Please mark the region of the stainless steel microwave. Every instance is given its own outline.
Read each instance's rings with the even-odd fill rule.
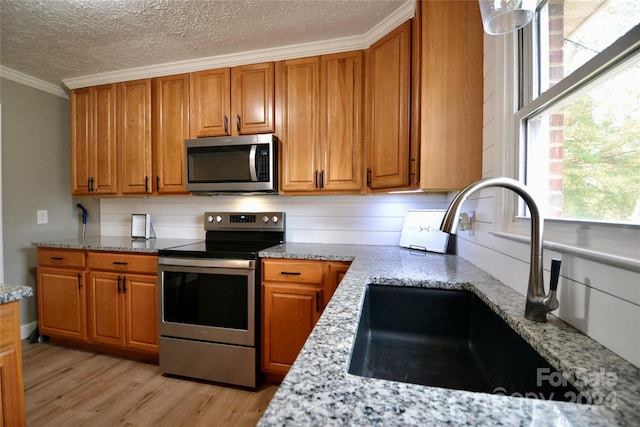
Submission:
[[[214,137],[185,140],[186,160],[186,190],[197,193],[278,193],[278,138],[271,134],[254,135],[227,137]]]

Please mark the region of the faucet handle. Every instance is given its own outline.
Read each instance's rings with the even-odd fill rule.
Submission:
[[[556,291],[557,289],[559,278],[560,273],[561,261],[560,259],[552,259],[551,266],[550,289],[550,291]]]

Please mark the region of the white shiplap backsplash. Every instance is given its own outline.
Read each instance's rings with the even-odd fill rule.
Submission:
[[[410,209],[446,209],[448,205],[447,195],[443,194],[387,194],[366,196],[267,196],[257,195],[245,196],[239,195],[191,197],[111,198],[100,199],[100,234],[111,236],[130,236],[131,213],[151,213],[151,222],[158,238],[204,238],[203,215],[205,211],[284,211],[286,215],[286,242],[297,242],[381,245],[398,245],[405,213]]]

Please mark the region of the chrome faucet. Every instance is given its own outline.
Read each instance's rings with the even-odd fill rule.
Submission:
[[[490,187],[500,187],[510,189],[519,195],[526,203],[531,214],[531,253],[529,278],[524,317],[530,320],[541,322],[545,322],[547,313],[558,308],[559,304],[556,295],[560,266],[560,260],[552,260],[550,288],[549,294],[545,295],[543,276],[543,220],[536,202],[523,184],[513,179],[504,177],[481,179],[469,185],[459,192],[450,205],[446,212],[440,228],[442,231],[453,234],[457,232],[462,205],[471,194],[479,190]]]

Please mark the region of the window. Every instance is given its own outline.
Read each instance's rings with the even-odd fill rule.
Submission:
[[[523,179],[535,194],[546,218],[596,221],[611,223],[640,224],[640,25],[640,2],[633,0],[547,0],[539,6],[535,21],[522,34],[520,46],[521,82],[520,109],[517,115],[521,124]]]

